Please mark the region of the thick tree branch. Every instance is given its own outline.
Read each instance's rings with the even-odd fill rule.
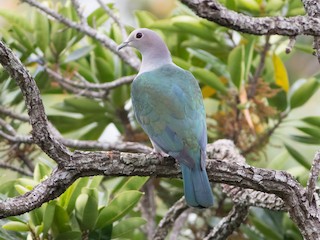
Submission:
[[[63,161],[69,160],[70,154],[68,150],[60,143],[55,139],[49,130],[48,123],[43,104],[41,99],[39,90],[34,80],[30,74],[26,69],[21,63],[19,59],[0,41],[0,63],[17,83],[20,88],[25,99],[33,131],[32,132],[33,139],[35,142],[46,154],[59,163]]]
[[[205,18],[218,24],[240,32],[258,35],[274,35],[274,34],[286,36],[309,35],[316,36],[320,36],[320,19],[313,17],[304,16],[286,17],[252,17],[227,9],[215,0],[180,0],[193,10],[199,17]],[[317,2],[316,0],[312,2]]]
[[[70,184],[79,177],[103,174],[106,176],[140,176],[173,177],[182,177],[178,165],[173,159],[169,158],[163,159],[153,155],[117,152],[113,151],[109,152],[89,152],[75,151],[72,156],[72,160],[65,163],[63,167],[56,169],[51,176],[28,193],[22,196],[8,199],[0,203],[0,217],[4,218],[10,216],[24,213],[40,206],[44,203],[62,194]],[[320,239],[320,233],[314,229],[320,229],[319,212],[314,211],[316,208],[306,198],[306,191],[293,177],[286,172],[255,168],[248,165],[228,161],[228,155],[223,161],[215,159],[215,153],[210,153],[212,158],[208,161],[207,166],[208,176],[211,181],[234,185],[244,188],[250,188],[259,191],[274,194],[282,199],[285,203],[292,219],[297,224],[303,235],[306,239]],[[238,152],[230,141],[224,140],[220,140],[213,144],[215,149],[218,149],[225,145],[229,152]]]

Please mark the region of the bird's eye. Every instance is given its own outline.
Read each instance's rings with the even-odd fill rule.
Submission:
[[[136,38],[140,39],[143,35],[143,34],[139,32],[136,34]]]

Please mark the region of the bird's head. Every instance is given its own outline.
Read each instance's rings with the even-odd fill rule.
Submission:
[[[144,28],[140,28],[131,32],[127,39],[123,43],[118,46],[118,51],[128,46],[133,47],[137,49],[142,53],[148,49],[156,47],[160,44],[164,44],[163,41],[158,34],[153,31],[149,29]]]

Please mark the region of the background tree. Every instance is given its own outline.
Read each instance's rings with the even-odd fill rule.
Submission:
[[[0,238],[5,239],[165,239],[233,239],[319,239],[320,217],[317,183],[320,166],[320,153],[313,156],[320,141],[320,124],[319,109],[307,104],[319,98],[317,69],[302,74],[284,63],[297,63],[305,68],[320,58],[319,49],[320,21],[318,17],[320,6],[316,1],[258,1],[193,1],[185,0],[181,2],[150,1],[145,10],[135,11],[136,26],[157,30],[167,43],[176,64],[191,71],[199,81],[206,105],[209,138],[207,170],[210,180],[220,184],[214,184],[216,203],[212,209],[202,210],[188,208],[184,202],[179,169],[173,159],[160,159],[148,154],[151,150],[147,137],[135,122],[130,103],[130,85],[140,64],[139,58],[132,49],[118,53],[115,48],[133,28],[125,25],[113,3],[105,4],[99,0],[97,9],[87,14],[85,7],[76,0],[58,3],[23,0],[26,14],[0,10],[0,16],[8,23],[1,31],[0,54],[1,71],[0,114],[1,158],[2,178],[0,209],[1,223]],[[117,130],[120,137],[113,139],[117,134],[109,129]],[[299,35],[311,35],[314,39],[306,38]],[[172,12],[160,11],[168,7]]]

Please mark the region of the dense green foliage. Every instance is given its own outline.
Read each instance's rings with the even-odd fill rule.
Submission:
[[[266,37],[241,34],[194,16],[188,9],[179,5],[171,17],[159,19],[147,11],[136,11],[136,19],[140,27],[147,27],[158,31],[168,45],[175,63],[183,68],[191,71],[199,81],[206,105],[209,142],[222,138],[232,139],[250,162],[263,167],[287,170],[305,185],[312,160],[296,148],[320,144],[320,116],[309,116],[293,121],[286,121],[294,109],[303,108],[318,89],[320,79],[317,75],[302,79],[289,79],[284,61],[291,56],[284,56],[284,48],[288,42],[287,38],[278,36]],[[130,98],[130,85],[123,85],[107,92],[99,99],[76,95],[69,92],[48,75],[45,68],[49,68],[69,79],[82,78],[91,83],[104,83],[137,72],[98,42],[31,9],[28,13],[23,15],[0,10],[0,16],[7,21],[7,26],[1,29],[1,38],[19,57],[35,78],[40,89],[49,119],[64,137],[86,140],[97,140],[111,122],[115,125],[125,140],[149,143],[147,137],[135,122],[131,109],[127,104]],[[78,179],[62,196],[25,215],[1,220],[0,239],[79,239],[86,236],[96,239],[111,239],[116,238],[143,239],[147,237],[140,229],[145,223],[137,204],[143,194],[140,190],[148,179],[139,177],[106,179],[97,177]],[[285,213],[254,209],[237,234],[238,239],[302,239],[297,229]],[[0,191],[3,199],[25,193],[50,174],[55,164],[36,148],[21,144],[18,149],[29,154],[36,164],[33,179],[18,177],[0,186]],[[222,1],[228,8],[256,16],[291,15],[304,14],[301,1],[268,0],[230,0]],[[217,205],[207,212],[197,212],[201,220],[187,222],[183,235],[197,234],[187,228],[207,230],[208,226],[214,226],[230,208],[231,204],[219,187],[214,186]],[[182,194],[182,184],[180,180],[157,179],[152,181],[156,188],[157,202],[156,219],[158,222],[168,209]],[[0,81],[0,104],[22,113],[26,112],[22,96],[14,81],[1,68]],[[102,29],[104,34],[119,43],[123,40],[118,27],[108,18],[103,9],[99,8],[88,16],[88,25]],[[79,22],[75,9],[68,3],[64,5],[56,4],[54,8],[65,16]],[[12,119],[10,123],[20,134],[28,134],[30,126]],[[298,42],[295,46],[296,51],[312,52],[311,43],[306,41]],[[277,131],[281,127],[290,127],[288,131]],[[12,156],[16,161],[20,165],[16,156]],[[1,160],[7,159],[4,153]],[[1,146],[9,143],[2,141]],[[133,28],[127,27],[128,33]],[[274,142],[278,147],[271,147]]]

